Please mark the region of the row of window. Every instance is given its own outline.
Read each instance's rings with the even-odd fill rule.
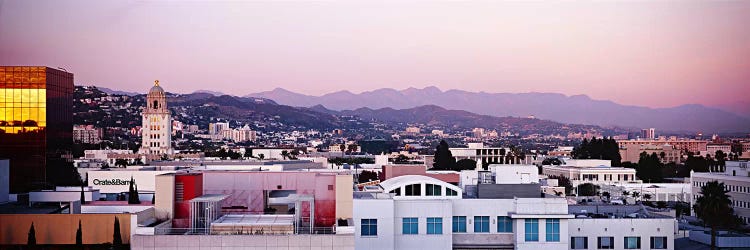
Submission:
[[[545,233],[545,240],[548,242],[560,242],[560,219],[545,219],[546,232]],[[534,242],[539,241],[539,219],[525,219],[525,241],[530,242]],[[402,234],[407,235],[414,235],[419,234],[419,218],[415,217],[402,218]],[[490,216],[474,216],[474,233],[490,233]],[[443,219],[439,217],[429,217],[426,219],[427,225],[427,234],[442,234]],[[497,216],[497,233],[513,233],[513,221],[510,217],[504,216]],[[373,236],[377,235],[377,219],[362,219],[361,230],[363,236]],[[452,229],[453,233],[466,233],[466,216],[453,216]]]
[[[732,192],[743,193],[750,193],[750,186],[745,186],[727,185],[725,183],[725,187],[726,191]],[[693,182],[693,186],[696,187],[702,187],[706,185],[708,183],[706,182]]]
[[[474,233],[490,233],[490,216],[473,216]],[[497,233],[513,233],[513,222],[511,218],[507,216],[497,216]],[[452,233],[467,233],[467,216],[452,216]]]
[[[412,184],[404,186],[404,191],[403,196],[422,196],[422,188],[421,184]],[[442,196],[442,192],[443,188],[441,185],[433,184],[425,184],[425,190],[426,188],[425,196]],[[457,196],[458,192],[447,187],[445,187],[445,196]],[[394,189],[389,193],[393,193],[397,196],[402,196],[401,187]]]
[[[429,217],[426,219],[427,225],[427,235],[438,235],[443,234],[442,229],[443,223],[443,219],[439,217]],[[418,226],[419,222],[418,218],[414,217],[408,218],[402,218],[402,234],[407,234],[414,235],[419,234]]]
[[[615,249],[615,242],[614,237],[597,237],[597,242],[596,249]],[[588,242],[588,237],[571,237],[570,244],[570,249],[589,249]],[[641,237],[623,237],[623,249],[641,249]],[[667,249],[667,237],[650,237],[650,249]]]
[[[750,202],[738,200],[731,200],[734,207],[745,208],[750,208]]]

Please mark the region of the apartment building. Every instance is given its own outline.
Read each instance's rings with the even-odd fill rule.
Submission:
[[[377,189],[370,189],[365,192],[354,192],[355,249],[598,249],[634,249],[673,249],[674,218],[639,213],[630,217],[621,213],[608,215],[585,213],[569,213],[566,198],[503,198],[499,199],[469,198],[461,195],[463,191],[458,187],[427,176],[401,176],[383,181]]]
[[[725,172],[699,173],[695,172],[691,173],[690,183],[692,188],[693,202],[700,196],[701,187],[705,186],[707,182],[716,181],[723,183],[727,189],[736,215],[746,223],[750,223],[750,172],[748,169],[749,162],[745,161],[727,161]]]

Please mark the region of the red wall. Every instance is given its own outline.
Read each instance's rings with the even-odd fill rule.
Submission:
[[[174,209],[175,213],[173,221],[173,227],[180,228],[185,228],[190,227],[189,217],[190,215],[190,200],[203,195],[203,176],[199,173],[193,173],[189,174],[179,174],[175,176],[175,189],[178,185],[178,183],[182,183],[183,187],[183,198],[181,202],[177,200],[177,195],[175,195]]]

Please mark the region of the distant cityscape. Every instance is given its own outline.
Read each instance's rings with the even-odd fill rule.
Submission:
[[[701,249],[713,244],[723,248],[750,247],[750,188],[750,136],[662,132],[654,127],[640,129],[568,124],[528,117],[495,117],[429,106],[408,109],[335,111],[321,107],[291,107],[261,97],[240,97],[205,93],[169,94],[170,83],[156,80],[146,94],[127,95],[104,92],[93,86],[74,86],[74,73],[48,67],[1,66],[0,75],[0,246],[14,248],[37,245],[53,248],[70,247],[152,249],[193,247],[371,249]],[[725,207],[705,209],[716,195]]]

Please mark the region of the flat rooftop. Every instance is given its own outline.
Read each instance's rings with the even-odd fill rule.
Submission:
[[[273,226],[280,225],[286,226],[293,225],[294,219],[294,215],[263,215],[241,214],[229,214],[221,217],[210,224],[213,226]]]

